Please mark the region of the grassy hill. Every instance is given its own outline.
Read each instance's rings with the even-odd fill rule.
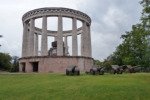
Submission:
[[[106,74],[102,76],[96,75],[97,76],[88,75],[82,74],[84,75],[76,76],[66,76],[63,74],[37,74],[31,73],[33,74],[0,74],[0,100],[149,100],[150,98],[150,73],[123,74],[124,75],[114,75]]]

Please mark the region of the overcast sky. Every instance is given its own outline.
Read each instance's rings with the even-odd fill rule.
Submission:
[[[28,11],[33,9],[45,7],[65,7],[74,9],[79,10],[87,14],[91,17],[92,21],[91,27],[92,43],[92,52],[93,58],[101,60],[105,59],[108,56],[115,51],[116,48],[121,42],[120,36],[126,32],[124,31],[129,31],[131,30],[131,26],[139,22],[139,19],[141,15],[141,7],[139,3],[139,0],[1,0],[0,7],[0,35],[3,35],[3,38],[0,39],[0,44],[3,44],[0,48],[0,52],[3,52],[8,53],[12,55],[21,56],[22,42],[22,35],[23,31],[22,24],[22,15]]]

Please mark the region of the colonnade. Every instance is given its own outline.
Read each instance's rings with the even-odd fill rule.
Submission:
[[[47,56],[48,54],[48,35],[49,37],[48,31],[51,31],[47,29],[47,18],[52,16],[43,15],[42,17],[41,15],[42,21],[42,25],[41,34],[36,33],[35,20],[38,18],[34,17],[29,19],[25,21],[23,21],[23,35],[22,52],[22,57],[37,56]],[[68,17],[72,19],[72,29],[70,32],[70,33],[72,37],[72,55],[70,56],[79,56],[78,49],[79,41],[78,43],[77,35],[79,35],[78,29],[77,26],[77,20],[79,20],[82,22],[81,33],[80,31],[81,37],[81,56],[87,57],[91,57],[91,37],[90,28],[90,24],[85,21],[86,20],[81,20],[75,16],[76,17]],[[58,28],[55,35],[51,36],[54,37],[57,42],[57,56],[64,56],[63,51],[63,42],[67,49],[68,44],[67,37],[68,37],[63,30],[63,17],[65,16],[59,15],[58,16],[54,16],[58,18]],[[39,43],[38,36],[41,35],[41,55],[38,54],[38,45]],[[63,37],[65,38],[64,41],[63,41]]]

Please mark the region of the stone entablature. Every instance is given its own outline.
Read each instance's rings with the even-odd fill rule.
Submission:
[[[23,15],[22,20],[24,22],[31,19],[32,18],[37,19],[35,18],[39,18],[45,16],[60,16],[60,15],[64,17],[68,17],[72,18],[76,17],[78,20],[85,21],[89,24],[91,24],[91,20],[89,16],[86,14],[82,12],[76,10],[65,8],[48,7],[46,8],[41,8],[32,10],[28,12]]]

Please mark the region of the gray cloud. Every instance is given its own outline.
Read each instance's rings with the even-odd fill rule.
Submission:
[[[132,25],[135,24],[139,22],[141,7],[138,0],[97,0],[87,0],[86,2],[82,1],[84,2],[83,5],[78,5],[78,8],[82,11],[87,13],[92,19],[92,40],[93,52],[93,56],[98,59],[101,60],[105,58],[110,55],[121,42],[120,36],[126,32],[124,31],[128,31],[130,30]]]

